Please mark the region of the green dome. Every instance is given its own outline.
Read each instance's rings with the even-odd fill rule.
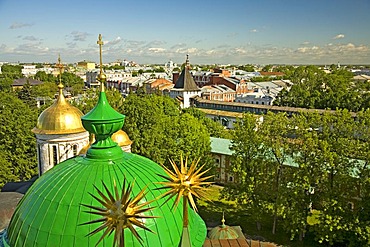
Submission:
[[[84,223],[100,219],[101,215],[96,215],[85,205],[102,208],[102,204],[93,197],[102,198],[98,191],[105,191],[103,184],[113,193],[115,184],[121,190],[124,178],[130,183],[135,181],[131,195],[136,196],[145,186],[147,193],[143,199],[143,203],[153,200],[147,207],[154,207],[154,209],[142,213],[148,216],[156,216],[160,218],[146,218],[141,220],[153,233],[142,228],[134,226],[134,228],[142,239],[143,246],[157,246],[176,247],[180,244],[183,227],[182,212],[181,208],[173,209],[174,198],[166,203],[166,198],[159,196],[164,192],[155,188],[163,187],[157,183],[164,180],[156,174],[166,175],[162,167],[150,160],[138,155],[123,152],[119,146],[111,140],[111,135],[122,127],[123,121],[125,116],[116,112],[109,106],[104,92],[101,92],[97,106],[89,113],[82,118],[84,127],[91,133],[96,134],[96,141],[87,152],[85,157],[79,156],[65,161],[57,165],[40,177],[30,188],[19,204],[13,216],[6,233],[0,240],[0,245],[13,247],[44,246],[68,247],[79,246],[87,247],[96,245],[103,234],[103,230],[91,236],[85,236],[102,225],[102,222],[84,225]],[[189,206],[189,229],[192,246],[201,247],[206,237],[206,227],[204,221]],[[125,246],[142,246],[133,233],[125,228],[124,235]],[[114,240],[114,233],[103,239],[98,246],[113,246]]]
[[[162,192],[154,189],[161,186],[155,182],[163,180],[155,174],[165,174],[163,170],[159,165],[148,159],[134,154],[122,152],[121,157],[108,161],[77,157],[64,161],[47,172],[38,179],[26,194],[15,211],[7,232],[8,245],[12,247],[25,246],[85,246],[95,246],[102,233],[98,233],[89,237],[85,236],[98,227],[99,223],[88,225],[79,225],[100,217],[83,211],[91,211],[80,204],[101,206],[89,193],[99,197],[94,185],[103,192],[102,180],[112,192],[115,180],[118,188],[122,188],[122,182],[125,175],[127,181],[135,181],[132,194],[138,194],[143,187],[148,186],[145,201],[156,199]],[[155,234],[140,228],[136,228],[143,241],[143,246],[165,246],[172,247],[179,246],[182,230],[182,208],[172,209],[173,200],[163,204],[167,198],[163,198],[148,205],[156,207],[147,213],[159,217],[154,219],[146,219],[145,225],[152,230]],[[206,228],[202,219],[189,208],[189,226],[191,239],[194,246],[202,246],[206,236]],[[129,230],[125,230],[125,246],[142,246]],[[113,234],[101,242],[98,246],[113,246]]]
[[[223,224],[214,228],[210,231],[208,235],[210,239],[237,239],[239,236],[235,229],[234,229],[231,227],[224,224]]]

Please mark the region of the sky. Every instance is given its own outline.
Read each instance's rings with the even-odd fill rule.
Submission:
[[[370,64],[370,0],[248,0],[188,0],[184,1],[104,0],[99,1],[95,0],[84,1],[74,0],[53,1],[41,0],[0,0],[0,62],[56,62],[59,53],[63,62],[72,63],[84,60],[98,62],[99,58],[97,40],[100,32],[103,37],[103,63],[112,62],[118,59],[132,61],[141,64],[163,64],[171,60],[177,63],[184,63],[187,53],[192,64],[338,64]]]

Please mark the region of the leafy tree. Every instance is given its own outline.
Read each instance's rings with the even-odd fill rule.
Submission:
[[[22,68],[24,68],[20,65],[12,65],[4,64],[3,66],[2,64],[1,70],[4,77],[12,79],[17,79],[22,77]]]
[[[293,116],[291,126],[294,126],[293,133],[290,134],[290,148],[289,152],[291,156],[293,164],[297,165],[287,170],[289,179],[289,182],[285,190],[285,209],[283,217],[283,224],[286,231],[290,232],[292,239],[298,236],[301,241],[308,229],[307,217],[312,217],[312,208],[320,203],[317,197],[318,188],[315,189],[321,180],[322,175],[321,164],[320,160],[317,156],[318,142],[318,123],[321,116],[317,113],[301,113]]]
[[[3,186],[6,182],[13,181],[17,180],[17,176],[15,175],[13,170],[13,166],[9,160],[7,156],[8,155],[7,152],[4,151],[4,147],[0,146],[0,169],[1,167],[0,174],[0,188],[3,187]]]
[[[32,95],[34,95],[36,97],[48,97],[52,99],[53,99],[55,94],[58,92],[58,88],[55,82],[45,82],[42,84],[36,85],[32,87]]]
[[[206,117],[206,114],[200,110],[194,107],[190,107],[182,110],[185,114],[186,113],[190,114],[195,117],[200,121],[203,126],[205,126],[208,131],[212,137],[216,137],[230,139],[233,135],[227,130],[218,122],[214,121],[211,119]]]
[[[232,156],[232,170],[236,175],[236,180],[235,184],[230,184],[224,188],[222,192],[224,197],[232,200],[236,200],[239,204],[244,206],[246,209],[251,211],[251,213],[254,217],[258,230],[261,230],[261,216],[265,211],[267,207],[266,199],[267,197],[266,190],[269,183],[265,174],[268,172],[268,168],[264,162],[263,162],[265,150],[262,141],[262,137],[259,131],[259,127],[260,123],[256,117],[249,113],[245,113],[242,118],[237,120],[233,134],[231,150],[235,152]]]
[[[162,73],[166,71],[165,70],[163,67],[156,67],[154,70],[154,72],[158,73]]]
[[[272,70],[273,66],[271,65],[267,65],[263,67],[262,70],[264,72],[270,72]]]
[[[38,71],[34,77],[37,81],[38,80],[45,82],[52,82],[56,83],[58,80],[59,79],[51,74],[48,74],[44,71]]]
[[[235,184],[226,186],[222,194],[230,199],[234,199],[258,221],[261,216],[272,215],[274,219],[274,230],[279,220],[286,231],[290,233],[292,239],[298,236],[302,240],[308,230],[312,232],[319,243],[331,246],[368,246],[370,238],[370,210],[368,210],[370,203],[370,177],[369,161],[370,155],[370,111],[361,111],[354,119],[352,114],[346,110],[341,110],[333,114],[303,113],[295,115],[289,119],[283,114],[266,114],[262,123],[258,123],[252,115],[246,115],[236,123],[231,147],[234,151],[232,162],[232,167],[237,176]]]
[[[169,165],[168,161],[170,158],[178,161],[180,154],[187,156],[191,159],[197,158],[205,156],[201,162],[209,163],[208,156],[210,149],[209,131],[202,125],[198,119],[187,113],[182,114],[178,103],[174,100],[166,96],[161,96],[154,94],[130,94],[125,100],[122,112],[126,115],[125,123],[123,128],[133,141],[132,150],[133,152],[147,157],[159,163]]]
[[[247,72],[254,72],[255,70],[253,65],[241,65],[243,66],[238,66],[238,69],[243,70]]]
[[[112,66],[108,66],[110,67],[105,66],[103,67],[105,71],[106,70],[124,70],[125,68],[125,66],[118,65],[114,65]]]
[[[86,114],[93,109],[96,104],[98,100],[99,95],[99,91],[98,91],[94,89],[90,89],[86,91],[85,91],[82,97],[80,97],[70,102],[73,106],[75,106],[81,110],[84,114]],[[105,91],[108,100],[111,106],[116,110],[120,112],[122,112],[124,99],[121,94],[117,90],[113,89],[108,89],[108,87]]]
[[[363,83],[353,83],[352,80],[353,74],[350,72],[343,69],[337,69],[330,74],[326,74],[317,67],[313,66],[299,66],[290,76],[290,78],[294,84],[289,91],[285,90],[281,91],[274,102],[275,105],[286,106],[322,109],[347,109],[355,112],[367,107],[370,101],[370,94],[368,85],[364,85]]]
[[[286,189],[288,181],[284,173],[287,162],[290,156],[289,151],[289,142],[290,126],[289,120],[284,113],[275,114],[271,112],[264,116],[263,124],[260,127],[261,134],[263,137],[263,144],[266,151],[266,157],[265,161],[270,166],[272,171],[269,175],[271,176],[271,181],[273,185],[273,194],[272,198],[273,206],[272,212],[273,216],[273,222],[272,233],[275,234],[277,225],[278,216],[284,208],[283,203],[285,199],[282,190]]]
[[[2,180],[0,184],[11,181],[20,180],[26,180],[37,174],[36,151],[36,140],[31,130],[36,124],[38,112],[32,109],[26,104],[11,93],[0,92],[0,120],[2,124],[0,128],[0,153],[3,161],[1,163],[2,167],[0,170]],[[11,176],[9,173],[9,164],[11,164]]]
[[[32,88],[28,80],[27,81],[22,88],[18,92],[18,98],[22,100],[23,102],[27,104],[31,107],[35,107],[36,105],[36,103],[35,98],[32,91]]]
[[[76,95],[80,93],[82,93],[84,87],[84,83],[83,79],[73,73],[68,72],[64,72],[62,75],[61,79],[63,83],[66,87],[71,88],[71,93],[72,95]]]
[[[5,76],[0,74],[0,91],[6,91],[8,92],[12,90],[12,87],[13,79],[6,77]]]

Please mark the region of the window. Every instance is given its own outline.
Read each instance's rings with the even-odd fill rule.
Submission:
[[[229,176],[229,182],[233,182],[233,176]]]
[[[39,174],[40,176],[42,171],[41,167],[42,169],[41,158],[41,146],[39,143],[37,146],[37,152],[38,164]]]
[[[78,152],[78,144],[74,144],[73,147],[73,156],[77,156]]]
[[[216,158],[215,161],[218,165],[219,163],[220,162],[218,158]]]
[[[53,147],[52,145],[53,155],[53,164],[54,166],[58,164],[58,150],[56,145],[54,145]]]

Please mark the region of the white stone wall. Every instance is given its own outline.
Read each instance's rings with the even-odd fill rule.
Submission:
[[[82,148],[86,146],[89,142],[89,136],[88,132],[83,132],[75,134],[52,135],[36,134],[37,144],[38,147],[37,150],[39,173],[39,177],[57,164],[65,160],[73,157],[79,153]],[[57,159],[54,163],[54,149],[56,149]]]

